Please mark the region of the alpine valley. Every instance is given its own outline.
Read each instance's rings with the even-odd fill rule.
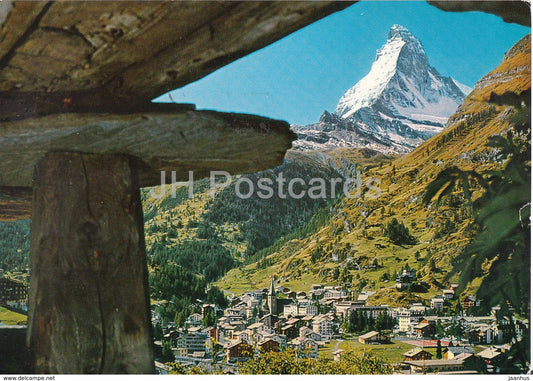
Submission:
[[[355,291],[371,290],[377,291],[367,302],[406,305],[411,301],[428,300],[459,275],[451,276],[454,259],[475,236],[472,214],[460,203],[428,207],[422,203],[423,191],[442,169],[455,165],[463,168],[480,170],[501,166],[502,160],[495,149],[486,146],[489,136],[506,133],[514,113],[512,107],[487,103],[491,93],[520,92],[530,89],[530,37],[526,36],[507,52],[500,66],[479,80],[472,91],[450,78],[443,77],[431,67],[419,41],[403,27],[396,25],[391,28],[386,43],[378,52],[370,73],[342,96],[334,113],[325,112],[318,124],[294,128],[300,134],[294,150],[289,151],[283,166],[260,173],[246,175],[255,185],[262,176],[273,178],[282,172],[286,178],[349,178],[362,170],[364,177],[379,178],[382,195],[377,199],[328,198],[291,200],[278,197],[240,199],[235,195],[233,184],[210,199],[208,179],[195,181],[195,197],[189,200],[186,188],[180,188],[174,199],[169,190],[163,198],[154,198],[147,189],[142,194],[145,217],[145,233],[152,279],[156,278],[166,262],[177,264],[184,272],[203,280],[198,284],[190,283],[200,289],[212,282],[230,294],[267,287],[273,275],[286,286],[298,290],[307,290],[314,283],[336,284],[347,281]],[[28,266],[28,222],[0,223],[0,241],[4,231],[10,237],[14,228],[23,239],[16,245],[3,245],[1,267],[13,276],[25,279],[24,269]],[[407,266],[415,269],[430,286],[429,292],[408,294],[397,291],[389,280]],[[395,244],[385,233],[386,226],[394,218],[403,223],[415,239],[412,244]],[[463,293],[475,293],[482,278],[472,278],[464,288]],[[204,290],[189,291],[188,300],[205,296]],[[152,298],[169,297],[153,290]],[[402,156],[397,153],[412,151]]]
[[[382,193],[379,198],[340,198],[320,211],[302,228],[284,236],[271,246],[258,252],[245,265],[232,270],[217,283],[221,288],[238,294],[246,290],[266,288],[273,274],[284,286],[297,290],[308,290],[313,283],[346,284],[355,292],[370,291],[375,292],[366,302],[372,305],[406,306],[413,302],[427,303],[444,288],[462,278],[461,295],[490,294],[488,289],[480,290],[480,286],[491,271],[490,261],[484,264],[482,274],[460,277],[461,269],[456,260],[479,233],[471,207],[461,192],[454,193],[452,198],[427,204],[422,201],[428,186],[445,168],[455,167],[479,172],[500,169],[507,162],[501,150],[487,144],[490,137],[507,134],[517,113],[513,107],[488,102],[492,94],[529,92],[531,85],[530,34],[513,46],[504,56],[500,66],[480,79],[455,112],[451,116],[444,127],[434,127],[442,130],[406,155],[390,158],[388,162],[366,163],[363,167],[365,176],[380,179]],[[332,126],[329,132],[334,136],[339,129],[348,136],[348,130],[343,129],[349,119],[359,118],[363,110],[377,114],[379,109],[400,118],[400,109],[405,122],[408,107],[401,108],[399,92],[393,103],[387,103],[380,98],[370,106],[360,107],[366,99],[349,90],[340,102],[335,114],[326,114],[338,124],[332,125],[321,121],[320,126]],[[407,268],[416,269],[418,280],[429,285],[427,292],[400,292],[394,283],[395,275]],[[432,71],[433,78],[439,78],[443,105],[462,98],[461,92],[452,80],[444,80]],[[369,149],[337,148],[321,151],[323,155],[342,161],[361,160],[356,154]],[[388,231],[394,219],[405,226],[407,231],[406,240],[392,240]],[[389,41],[408,35],[404,28],[394,27],[389,35]],[[414,76],[401,72],[394,81],[409,78],[414,82]],[[426,97],[414,98],[412,105],[430,98],[427,91]],[[398,138],[394,143],[391,138],[391,147],[406,141]],[[368,129],[364,136],[384,136],[374,134]],[[411,111],[411,119],[422,113]],[[430,129],[419,127],[417,134]],[[437,113],[432,113],[433,122],[437,120]],[[474,191],[474,198],[479,196],[479,189]],[[392,124],[380,129],[385,132]],[[432,119],[424,115],[423,120]]]
[[[142,190],[142,196],[151,293],[154,313],[165,322],[173,320],[180,326],[206,302],[226,307],[228,296],[237,296],[249,291],[267,289],[273,279],[277,287],[306,292],[315,284],[344,287],[354,299],[359,295],[367,295],[366,306],[407,307],[417,302],[429,307],[430,300],[455,283],[460,284],[456,291],[461,298],[475,294],[485,310],[506,301],[494,297],[494,290],[505,286],[510,273],[516,274],[516,268],[507,267],[499,274],[493,266],[499,259],[482,260],[477,271],[465,273],[457,260],[483,231],[473,208],[482,195],[481,187],[464,185],[472,197],[453,187],[446,187],[447,197],[423,200],[428,188],[442,171],[459,168],[464,173],[505,172],[512,153],[491,143],[491,137],[507,138],[521,116],[517,109],[525,104],[516,98],[527,94],[531,87],[531,35],[524,37],[506,53],[500,65],[477,82],[472,90],[452,79],[442,76],[431,66],[420,42],[405,28],[395,25],[390,29],[385,45],[378,52],[369,74],[343,95],[333,113],[325,112],[318,123],[307,126],[294,126],[298,139],[280,167],[263,172],[233,177],[231,186],[220,190],[211,199],[208,178],[194,182],[194,198],[187,198],[187,187],[179,188],[174,198],[168,190],[163,198],[155,197],[149,188]],[[347,198],[337,189],[329,187],[325,198],[304,197],[296,199],[281,197],[262,198],[255,194],[248,198],[238,198],[234,186],[241,177],[247,178],[255,189],[262,178],[274,179],[282,173],[287,180],[301,177],[307,185],[313,179],[354,178],[359,171],[365,179],[378,179],[381,195],[377,198],[365,197]],[[0,265],[10,277],[24,279],[28,253],[28,220],[16,224],[0,223],[0,244],[16,231],[21,242],[0,246]],[[398,288],[396,282],[404,270],[413,275],[415,287]],[[524,221],[518,218],[512,222],[502,219],[501,232]],[[517,134],[510,140],[519,141],[524,135]],[[511,211],[517,205],[502,204]],[[529,286],[519,283],[525,294]],[[529,167],[529,160],[520,163]]]

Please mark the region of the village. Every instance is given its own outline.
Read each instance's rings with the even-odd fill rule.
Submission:
[[[271,280],[269,288],[245,292],[239,296],[228,297],[229,307],[221,308],[214,304],[202,303],[199,312],[189,315],[183,327],[178,327],[174,321],[163,321],[158,311],[159,302],[152,304],[152,322],[155,332],[159,330],[163,336],[154,338],[156,369],[164,375],[173,369],[167,364],[174,362],[186,367],[193,365],[201,367],[208,371],[219,371],[230,374],[239,373],[236,366],[239,362],[252,361],[266,351],[282,352],[291,347],[301,359],[325,357],[337,362],[348,349],[375,351],[398,374],[426,373],[459,374],[499,373],[502,365],[508,358],[512,344],[521,340],[529,322],[503,314],[499,306],[493,306],[488,314],[478,314],[480,302],[473,294],[459,298],[456,294],[458,285],[453,283],[439,295],[429,299],[427,303],[412,303],[408,308],[366,304],[373,291],[362,291],[355,294],[345,287],[313,284],[308,292],[292,290]],[[0,305],[24,313],[27,309],[27,287],[21,282],[2,276],[0,280]],[[403,270],[394,287],[400,290],[416,279],[407,270]]]
[[[528,322],[514,317],[502,316],[500,306],[494,306],[488,315],[472,315],[480,303],[473,294],[459,299],[456,295],[457,284],[451,284],[449,289],[442,290],[442,295],[432,297],[428,304],[414,303],[407,308],[393,308],[387,305],[367,305],[367,298],[374,292],[362,291],[356,296],[341,286],[325,286],[315,283],[308,292],[291,290],[272,281],[268,289],[254,290],[231,298],[228,308],[222,309],[213,304],[203,303],[201,312],[189,315],[184,327],[177,328],[175,322],[163,322],[153,308],[152,323],[162,327],[163,338],[155,341],[157,369],[161,373],[169,372],[168,353],[170,348],[173,361],[185,366],[194,365],[231,374],[237,373],[236,363],[250,361],[266,352],[280,352],[292,347],[299,357],[316,358],[323,355],[337,362],[347,349],[375,350],[399,374],[423,373],[460,374],[499,373],[501,364],[506,361],[512,342],[520,341]],[[364,332],[353,326],[362,320],[366,322],[365,327],[378,327]],[[455,305],[462,311],[457,314],[457,308],[448,308]],[[166,351],[167,360],[162,360]]]

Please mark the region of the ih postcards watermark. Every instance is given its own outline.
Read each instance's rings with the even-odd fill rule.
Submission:
[[[254,182],[250,178],[242,176],[232,179],[231,174],[225,171],[211,171],[209,176],[210,182],[210,195],[213,199],[219,190],[233,186],[236,196],[242,199],[248,199],[255,195],[261,199],[269,199],[276,196],[282,199],[300,199],[307,196],[311,199],[318,199],[335,198],[342,193],[345,197],[353,199],[363,197],[375,199],[381,196],[380,186],[381,182],[378,178],[369,177],[363,180],[363,173],[358,170],[353,178],[331,178],[327,180],[322,178],[312,178],[307,181],[297,177],[287,179],[282,172],[278,173],[275,178],[263,177]],[[193,171],[189,171],[189,180],[184,182],[176,182],[176,171],[171,171],[170,197],[176,198],[176,189],[184,186],[188,188],[188,198],[194,198],[194,176]],[[159,191],[154,188],[150,189],[150,195],[157,199],[165,197],[168,187],[166,187],[166,171],[161,171],[161,185]],[[342,186],[342,192],[337,193],[339,186]]]

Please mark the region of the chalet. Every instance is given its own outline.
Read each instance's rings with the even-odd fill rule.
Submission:
[[[342,289],[331,289],[325,290],[324,294],[324,298],[326,299],[341,300],[346,298],[347,296],[346,292],[341,288]]]
[[[379,332],[375,331],[371,331],[361,336],[360,335],[358,339],[360,343],[365,344],[373,344],[388,343],[390,342],[390,338],[388,336],[384,335]]]
[[[236,298],[231,299],[230,303],[230,307],[233,307],[238,304],[242,302],[242,299],[239,297],[234,297]]]
[[[234,341],[249,342],[251,339],[251,333],[248,331],[234,331],[232,339],[232,341]]]
[[[446,299],[453,299],[455,294],[454,290],[452,289],[446,289],[442,290],[442,296]]]
[[[234,329],[235,330],[242,330],[246,329],[246,325],[247,325],[246,321],[240,317],[230,317],[228,320],[228,324],[232,326]]]
[[[250,330],[254,334],[259,332],[260,333],[267,331],[267,330],[270,331],[270,330],[264,323],[260,322],[256,322],[248,326],[248,330]]]
[[[233,317],[239,317],[241,318],[245,316],[246,313],[245,310],[246,303],[242,303],[232,308],[227,308],[224,312],[224,316]]]
[[[188,327],[187,330],[188,333],[193,333],[200,332],[203,328],[200,326],[191,326],[193,327]]]
[[[318,343],[311,339],[307,339],[295,338],[289,342],[289,346],[297,351],[298,357],[303,358],[318,358],[318,347],[319,347]]]
[[[240,342],[238,341],[228,345],[226,348],[227,362],[245,361],[252,357],[254,352],[253,347],[245,342]]]
[[[465,370],[475,371],[479,373],[483,373],[483,374],[487,373],[487,364],[479,357],[472,353],[461,353],[456,356],[453,360],[462,361]]]
[[[266,314],[268,315],[263,316],[259,321],[264,324],[268,327],[273,328],[275,328],[275,324],[279,321],[279,319],[276,315],[270,314]]]
[[[324,290],[322,289],[315,289],[317,290],[312,290],[309,292],[311,299],[315,300],[319,300],[323,298],[324,296]]]
[[[420,323],[413,327],[418,337],[429,337],[435,334],[435,325],[423,319]]]
[[[173,346],[175,346],[180,335],[178,331],[174,330],[171,331],[167,333],[163,336],[166,341],[170,341],[171,342]]]
[[[408,360],[401,363],[410,366],[410,373],[426,373],[451,372],[460,372],[464,371],[464,366],[463,361],[459,360],[445,360],[440,359],[436,360]]]
[[[396,280],[396,288],[399,290],[403,290],[409,287],[416,279],[416,270],[412,269],[403,269],[401,274]]]
[[[218,331],[219,341],[222,342],[229,342],[233,340],[233,335],[235,331],[241,330],[232,325],[228,323],[219,323],[218,326]]]
[[[286,325],[293,325],[298,329],[306,324],[305,323],[305,322],[298,318],[292,318],[286,322]]]
[[[297,337],[299,333],[297,328],[293,325],[286,325],[282,327],[281,328],[281,333],[285,335],[286,336],[288,340],[293,339]]]
[[[498,365],[499,363],[503,358],[503,353],[499,349],[492,347],[484,350],[478,353],[477,356],[485,361],[487,365],[490,365],[490,368],[494,368],[493,367]]]
[[[475,296],[473,295],[469,295],[466,297],[461,301],[462,305],[463,308],[465,312],[470,308],[478,305],[478,301],[477,301]]]
[[[219,333],[217,328],[210,326],[212,327],[207,327],[201,331],[201,332],[205,333],[208,337],[213,339],[217,341],[219,341]]]
[[[214,304],[208,304],[206,303],[202,305],[202,315],[204,318],[207,314],[216,312],[216,305]]]
[[[455,358],[460,354],[465,353],[470,354],[474,354],[475,352],[472,346],[451,346],[444,349],[443,354],[444,359],[450,360]]]
[[[317,342],[321,342],[325,340],[324,339],[319,333],[315,332],[309,328],[307,327],[301,327],[299,333],[299,337],[302,338],[308,338],[313,340]]]
[[[421,348],[414,348],[403,354],[404,358],[405,356],[405,361],[420,360],[431,360],[433,355],[429,352],[426,351]]]
[[[258,343],[259,350],[264,353],[269,352],[279,352],[280,350],[280,344],[279,342],[272,339],[267,339]]]
[[[260,341],[265,341],[271,339],[279,343],[280,345],[280,349],[283,350],[286,346],[286,337],[285,335],[273,334],[268,334],[264,335],[262,340]]]
[[[202,315],[197,313],[195,313],[188,317],[186,322],[184,323],[188,324],[193,325],[198,325],[202,323]]]

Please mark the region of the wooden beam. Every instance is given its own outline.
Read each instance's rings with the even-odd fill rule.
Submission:
[[[97,154],[127,154],[136,158],[136,167],[139,172],[140,186],[151,186],[160,184],[162,171],[176,171],[179,180],[188,179],[188,171],[194,171],[196,176],[204,176],[212,170],[224,170],[234,174],[254,172],[274,167],[281,164],[286,151],[296,137],[286,122],[244,114],[222,113],[211,111],[184,111],[178,107],[177,111],[171,112],[175,104],[153,105],[152,111],[129,114],[87,113],[68,113],[0,123],[0,186],[17,187],[32,187],[32,169],[47,152],[58,151],[81,152]]]
[[[87,91],[104,94],[95,96],[96,100],[111,94],[115,104],[133,104],[146,102],[163,93],[199,79],[236,59],[261,48],[323,17],[349,6],[351,2],[313,1],[149,1],[79,1],[35,2],[35,5],[19,1],[7,17],[0,33],[0,91],[7,92],[44,93],[48,94]]]
[[[458,1],[435,1],[429,0],[428,3],[442,10],[450,12],[456,12],[479,11],[496,15],[506,22],[519,24],[525,26],[531,26],[531,7],[529,2],[525,1],[511,1],[505,0],[501,1],[481,1],[477,0],[473,1],[468,1],[464,0]]]
[[[31,275],[28,343],[35,360],[35,373],[154,373],[152,338],[142,212],[137,174],[130,157],[125,155],[93,155],[74,153],[58,152],[47,154],[36,167],[31,228]]]
[[[268,45],[318,20],[351,5],[357,1],[241,1],[231,8],[213,18],[177,41],[146,60],[140,61],[121,72],[106,85],[106,90],[115,95],[116,98],[130,98],[134,93],[136,97],[151,99],[157,96],[195,81],[228,64],[242,57]]]

